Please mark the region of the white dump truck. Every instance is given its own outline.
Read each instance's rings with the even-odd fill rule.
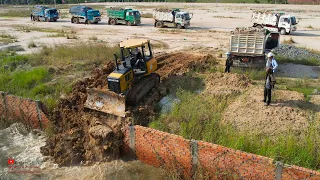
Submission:
[[[179,9],[175,9],[171,10],[167,9],[156,9],[153,13],[153,17],[155,21],[154,24],[154,26],[158,28],[167,27],[174,27],[179,29],[189,27],[190,25],[190,21],[192,17],[193,14],[190,14],[187,12],[180,11]]]
[[[231,32],[230,43],[230,51],[233,63],[233,66],[240,67],[261,67],[265,66],[266,60],[266,54],[279,45],[279,40],[280,34],[277,32],[271,32],[267,30],[250,27],[248,28],[238,28],[234,31]]]
[[[295,16],[291,15],[286,15],[282,13],[260,12],[256,11],[252,13],[252,17],[251,20],[253,24],[253,27],[269,29],[267,30],[275,32],[280,32],[281,35],[289,34],[297,29],[296,25],[298,24]]]

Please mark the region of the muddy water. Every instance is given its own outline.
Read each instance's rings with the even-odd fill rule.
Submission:
[[[138,161],[133,161],[125,162],[121,160],[118,160],[106,163],[100,163],[90,166],[64,167],[59,167],[55,164],[49,161],[48,158],[43,156],[40,152],[40,147],[44,145],[46,140],[43,132],[37,131],[28,132],[25,126],[19,123],[14,123],[10,127],[0,130],[0,180],[30,179],[40,180],[45,179],[89,179],[133,179],[164,179],[166,178],[164,170],[147,165],[144,164]],[[14,160],[14,164],[10,165],[8,163],[8,159]]]

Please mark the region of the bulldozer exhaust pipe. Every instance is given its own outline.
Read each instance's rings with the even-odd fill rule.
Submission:
[[[114,54],[115,61],[116,65],[116,69],[119,70],[119,66],[117,62],[117,58],[118,59],[116,54]]]

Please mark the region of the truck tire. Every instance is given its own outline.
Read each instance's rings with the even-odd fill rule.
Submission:
[[[256,28],[261,29],[263,28],[262,25],[256,25]]]
[[[182,29],[182,28],[181,24],[177,24],[176,27],[178,29]]]
[[[38,15],[37,17],[37,21],[40,21],[40,17]]]
[[[157,23],[156,21],[156,27],[158,28],[162,28],[163,26],[162,22],[158,21]]]
[[[34,16],[32,17],[33,21],[36,21],[36,17]]]
[[[98,22],[94,22],[94,24],[98,24]]]
[[[58,21],[56,20],[58,19],[54,19],[54,22]]]
[[[116,25],[117,23],[115,19],[111,19],[110,22],[111,25]]]
[[[50,19],[49,18],[45,18],[45,20],[46,22],[50,22]]]
[[[129,21],[127,21],[126,25],[127,23],[127,26],[132,26],[132,23]]]
[[[74,17],[71,18],[71,23],[74,23]]]
[[[280,34],[282,35],[286,35],[286,30],[283,28],[280,29]]]

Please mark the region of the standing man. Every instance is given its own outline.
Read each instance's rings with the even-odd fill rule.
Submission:
[[[265,104],[265,106],[269,106],[271,102],[271,99],[272,89],[274,86],[272,79],[272,76],[273,72],[271,68],[266,68],[266,72],[267,72],[265,84],[264,93],[264,97],[263,101]]]
[[[274,58],[274,54],[271,52],[270,51],[267,55],[267,59],[266,66],[267,70],[269,67],[270,69],[271,67],[273,74],[278,66],[278,64]]]
[[[225,53],[227,56],[226,63],[225,67],[226,65],[225,72],[228,72],[229,74],[230,70],[230,66],[231,67],[233,63],[232,59],[231,54],[232,53],[229,52]]]

